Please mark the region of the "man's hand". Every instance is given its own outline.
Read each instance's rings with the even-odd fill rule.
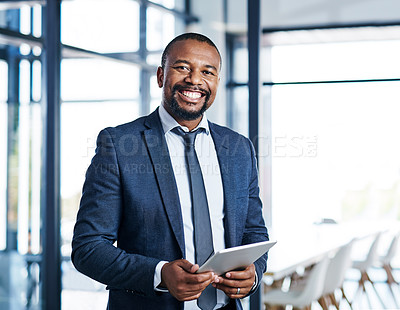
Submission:
[[[166,287],[173,296],[180,301],[187,301],[197,299],[205,288],[217,278],[212,272],[202,273],[197,274],[195,273],[199,268],[198,264],[193,265],[188,261],[184,259],[180,259],[166,264],[162,267],[161,274],[162,280],[160,286]]]
[[[255,280],[255,268],[254,264],[250,264],[245,270],[241,271],[235,271],[227,272],[222,278],[221,276],[216,278],[213,284],[214,287],[221,290],[225,292],[225,293],[229,298],[234,299],[242,298],[249,294],[251,290]],[[237,293],[239,288],[240,290],[239,294]]]

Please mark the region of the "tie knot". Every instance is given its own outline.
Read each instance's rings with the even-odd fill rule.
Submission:
[[[172,131],[177,134],[183,137],[186,146],[189,147],[194,147],[194,145],[197,134],[201,132],[203,128],[199,128],[195,130],[190,132],[186,132],[180,127],[175,127]]]

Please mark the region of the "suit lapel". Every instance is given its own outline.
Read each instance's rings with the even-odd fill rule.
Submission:
[[[210,130],[212,135],[216,150],[221,173],[224,195],[224,221],[225,239],[226,247],[236,246],[236,217],[234,185],[233,170],[234,164],[232,156],[229,153],[229,136],[221,134],[219,128],[209,121]]]
[[[145,123],[148,129],[144,131],[144,136],[158,184],[168,218],[173,231],[182,253],[182,257],[185,257],[185,250],[183,226],[180,202],[173,170],[166,142],[157,109],[157,110],[148,116]]]

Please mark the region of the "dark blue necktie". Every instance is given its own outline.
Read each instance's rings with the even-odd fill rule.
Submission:
[[[195,255],[196,263],[200,266],[214,253],[210,218],[206,192],[201,170],[194,146],[196,136],[200,131],[200,129],[186,133],[180,127],[176,127],[173,131],[183,137],[185,142],[185,156],[190,184],[194,237]],[[217,299],[216,296],[216,289],[210,284],[202,293],[197,302],[198,306],[203,310],[211,310],[215,307]]]

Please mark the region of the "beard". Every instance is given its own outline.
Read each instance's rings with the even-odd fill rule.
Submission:
[[[184,88],[178,85],[175,85],[172,90],[172,95],[170,100],[165,99],[166,103],[173,113],[175,115],[181,119],[186,121],[190,121],[195,120],[202,116],[204,113],[208,108],[208,104],[210,96],[211,95],[209,91],[202,89],[200,90],[205,93],[204,103],[203,104],[200,109],[201,110],[191,112],[186,110],[180,106],[179,105],[176,99],[176,94],[179,90],[184,89]],[[201,89],[197,89],[195,90],[199,90]],[[187,89],[186,86],[185,89]]]

